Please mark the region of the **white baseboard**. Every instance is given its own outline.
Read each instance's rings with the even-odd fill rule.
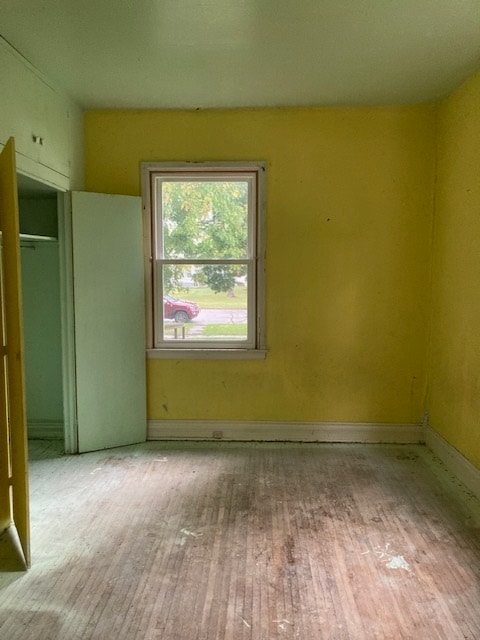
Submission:
[[[353,423],[323,423],[255,421],[153,420],[148,421],[147,440],[199,440],[232,441],[275,441],[308,442],[371,443],[392,443],[411,444],[424,442],[423,427],[419,424]]]
[[[64,439],[64,423],[47,421],[29,421],[27,427],[28,437],[32,439],[59,440]]]
[[[480,471],[472,464],[459,452],[442,437],[429,426],[424,426],[425,443],[444,464],[449,470],[454,475],[480,500]]]

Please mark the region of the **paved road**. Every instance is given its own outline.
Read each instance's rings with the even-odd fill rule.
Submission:
[[[239,309],[202,309],[194,321],[203,324],[216,324],[243,323],[247,321],[247,311]]]

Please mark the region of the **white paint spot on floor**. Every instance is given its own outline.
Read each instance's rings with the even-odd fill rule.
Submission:
[[[378,556],[381,561],[385,562],[387,568],[392,569],[403,569],[409,572],[412,572],[408,563],[405,559],[403,555],[393,555],[390,551],[390,543],[385,544],[385,549],[377,548],[374,551]]]
[[[194,537],[198,537],[202,535],[202,533],[196,533],[191,531],[186,528],[182,528],[180,532],[185,535]]]
[[[279,620],[274,620],[282,630],[286,630],[287,626],[287,625],[291,625],[294,624],[286,619],[281,619]]]
[[[391,559],[386,563],[387,568],[394,569],[403,569],[409,571],[410,571],[410,567],[403,556],[391,556]]]

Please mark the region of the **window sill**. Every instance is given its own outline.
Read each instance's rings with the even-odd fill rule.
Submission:
[[[171,359],[175,360],[182,359],[198,359],[209,360],[213,359],[230,360],[262,360],[266,358],[267,349],[147,349],[147,359]]]

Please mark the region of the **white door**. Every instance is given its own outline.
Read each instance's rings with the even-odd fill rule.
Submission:
[[[76,192],[72,192],[72,237],[75,340],[76,394],[78,429],[78,451],[85,452],[146,441],[146,379],[143,233],[141,199],[137,197]]]

